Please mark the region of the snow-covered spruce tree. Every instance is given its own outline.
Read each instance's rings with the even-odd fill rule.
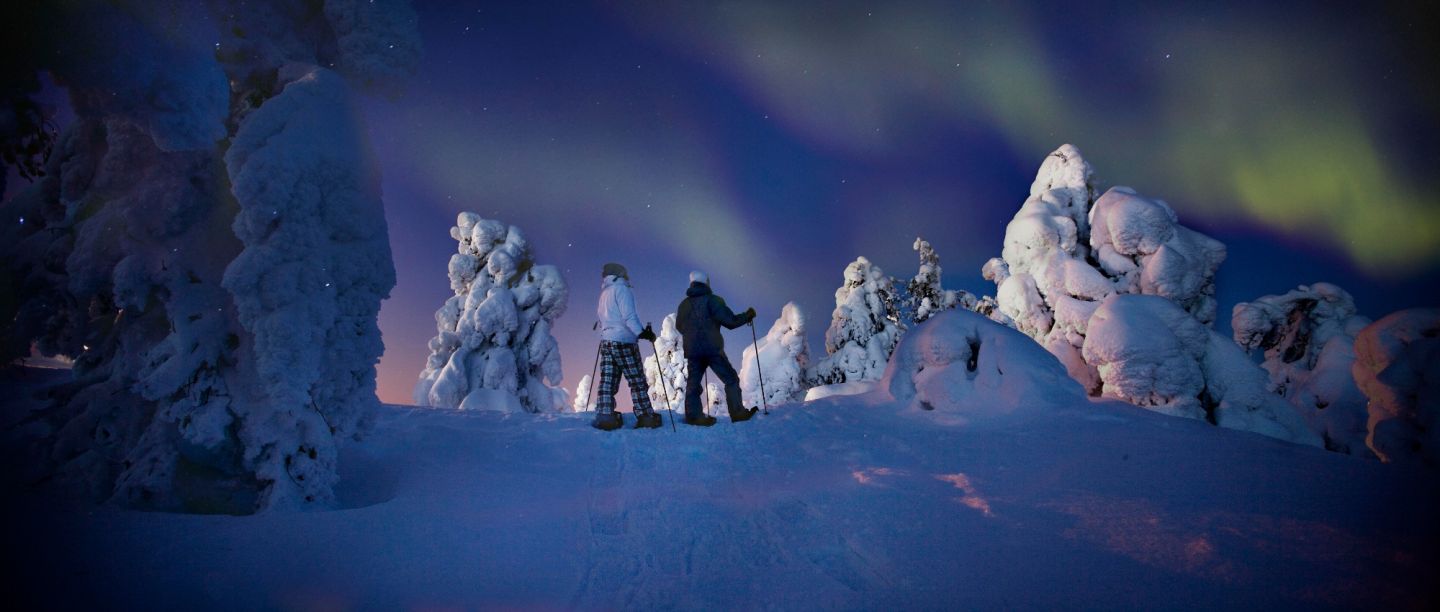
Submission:
[[[727,409],[725,403],[723,387],[719,384],[712,382],[705,383],[705,391],[702,397],[702,402],[705,414],[714,416],[726,413]]]
[[[683,340],[675,324],[675,313],[670,313],[663,321],[655,342],[656,355],[644,358],[644,370],[648,385],[652,405],[658,410],[665,408],[667,398],[670,408],[677,411],[684,411],[684,393],[688,371],[688,366],[684,355]]]
[[[581,380],[578,385],[572,401],[571,406],[573,412],[587,412],[594,411],[595,407],[591,399],[592,374],[586,374]]]
[[[1089,321],[1083,348],[1084,359],[1095,367],[1101,382],[1101,394],[1169,415],[1205,420],[1221,427],[1245,430],[1299,443],[1321,446],[1322,440],[1284,400],[1268,391],[1265,373],[1253,364],[1236,344],[1208,328],[1174,302],[1158,296],[1115,294],[1104,300]]]
[[[75,357],[73,380],[49,391],[50,407],[41,416],[52,432],[33,441],[46,459],[37,468],[57,482],[81,484],[97,498],[159,509],[240,512],[325,502],[333,497],[337,437],[360,434],[375,403],[373,367],[381,352],[375,314],[393,279],[376,174],[348,87],[384,85],[413,68],[418,52],[414,15],[404,3],[329,2],[319,14],[284,2],[249,2],[243,8],[218,0],[206,3],[70,3],[42,13],[44,23],[24,24],[43,34],[26,39],[35,70],[50,70],[67,89],[78,120],[66,129],[44,179],[5,206],[27,222],[1,228],[6,274],[18,290],[13,316],[5,316],[5,357],[27,350]],[[44,47],[65,44],[64,54]]]
[[[1172,300],[1206,326],[1212,323],[1215,315],[1214,275],[1225,255],[1224,245],[1178,224],[1176,215],[1166,202],[1146,198],[1125,187],[1114,187],[1096,200],[1092,179],[1093,171],[1074,146],[1065,145],[1050,154],[1042,164],[1028,198],[1006,228],[1002,257],[990,260],[981,270],[985,277],[997,284],[997,301],[1002,312],[1013,319],[1018,329],[1036,339],[1062,361],[1071,375],[1093,394],[1100,393],[1100,376],[1080,355],[1088,321],[1103,299],[1114,294],[1157,295]]]
[[[918,236],[911,247],[919,254],[920,264],[916,275],[906,283],[902,304],[903,319],[915,324],[921,323],[937,313],[960,306],[969,309],[974,306],[977,301],[974,296],[964,291],[943,289],[941,278],[942,271],[939,257],[929,242]]]
[[[1358,386],[1368,399],[1368,433],[1365,444],[1383,461],[1440,468],[1440,308],[1414,308],[1393,313],[1362,329],[1356,336],[1353,375]]]
[[[997,322],[1013,328],[1016,324],[1010,317],[1001,312],[995,299],[989,296],[980,297],[963,290],[947,290],[942,287],[942,270],[938,255],[928,241],[917,237],[912,246],[919,256],[920,264],[916,276],[904,283],[899,301],[901,314],[900,318],[912,327],[941,312],[958,307],[980,313]],[[900,287],[900,281],[896,280],[895,285]]]
[[[1262,367],[1269,373],[1270,389],[1286,399],[1323,439],[1327,449],[1343,453],[1373,457],[1365,442],[1367,431],[1366,399],[1357,386],[1352,371],[1355,360],[1355,337],[1371,320],[1357,314],[1352,297],[1342,289],[1329,283],[1316,283],[1279,295],[1269,295],[1236,305],[1232,312],[1233,340],[1246,351],[1264,350]]]
[[[566,391],[559,387],[562,375],[558,344],[550,332],[554,321],[565,311],[569,291],[557,267],[536,264],[519,228],[463,211],[449,233],[458,243],[458,252],[451,257],[448,268],[453,296],[435,313],[438,335],[429,342],[431,353],[413,395],[417,405],[466,409],[521,410],[532,412],[564,411],[569,403]]]
[[[764,398],[769,406],[804,400],[807,388],[804,373],[809,361],[808,346],[805,335],[804,318],[798,306],[792,302],[783,306],[781,314],[764,337],[758,339],[759,359],[757,364],[755,347],[747,347],[743,353],[739,379],[745,406],[761,406],[761,374],[763,378]]]
[[[903,332],[892,279],[886,277],[881,269],[864,257],[859,257],[844,270],[844,283],[835,293],[836,306],[832,314],[832,321],[826,333],[826,355],[815,364],[808,376],[811,386],[828,385],[846,382],[878,380],[883,374],[890,355]]]

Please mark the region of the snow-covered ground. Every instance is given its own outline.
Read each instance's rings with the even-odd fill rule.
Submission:
[[[874,393],[780,406],[748,423],[699,428],[597,432],[585,414],[512,414],[385,406],[369,439],[342,447],[337,511],[273,512],[246,517],[149,513],[60,502],[45,485],[21,484],[7,471],[3,529],[8,599],[21,608],[201,609],[698,608],[982,608],[1421,608],[1435,603],[1437,481],[1432,474],[1171,417],[1116,402],[1084,402],[1029,418],[955,425],[938,411],[899,407]],[[5,465],[14,468],[26,403],[5,402]],[[21,397],[27,379],[1,387],[7,397]]]

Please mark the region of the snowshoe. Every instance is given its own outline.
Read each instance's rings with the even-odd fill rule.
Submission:
[[[706,427],[714,425],[717,421],[714,417],[702,414],[698,417],[692,418],[688,417],[684,419],[684,424]]]
[[[663,421],[659,414],[653,412],[637,414],[636,419],[635,428],[658,428],[662,426]]]
[[[745,421],[750,419],[760,410],[756,407],[750,407],[750,408],[742,412],[737,415],[733,414],[731,416],[732,423]]]
[[[601,413],[596,416],[591,426],[604,431],[610,431],[618,429],[623,426],[623,419],[619,413]]]

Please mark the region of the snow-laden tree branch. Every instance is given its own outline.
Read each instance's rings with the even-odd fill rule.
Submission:
[[[35,443],[48,449],[49,462],[35,471],[58,483],[80,485],[100,499],[159,509],[230,512],[324,504],[332,499],[338,441],[363,433],[374,399],[374,367],[381,350],[375,314],[394,282],[377,173],[350,90],[399,77],[414,67],[419,47],[414,13],[402,2],[329,2],[318,12],[285,1],[213,1],[201,3],[68,2],[27,27],[67,35],[27,37],[33,70],[50,70],[67,89],[78,120],[63,133],[43,179],[9,203],[27,222],[0,228],[6,274],[19,289],[13,317],[5,317],[4,349],[7,359],[33,351],[74,358],[73,380],[52,389],[42,419],[51,429]]]

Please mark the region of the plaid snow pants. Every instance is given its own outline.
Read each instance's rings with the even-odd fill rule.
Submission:
[[[614,413],[615,407],[615,395],[618,390],[619,379],[622,374],[628,382],[637,415],[653,412],[649,397],[649,389],[643,370],[641,358],[637,343],[624,343],[605,340],[600,343],[601,355],[599,393],[597,400],[597,411],[602,414]]]

